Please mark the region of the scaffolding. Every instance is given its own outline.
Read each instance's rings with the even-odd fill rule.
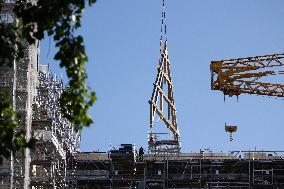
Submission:
[[[113,175],[113,172],[111,166],[110,168],[111,162],[110,164],[111,159],[109,157],[109,153],[101,152],[80,152],[82,153],[77,153],[75,156],[75,161],[77,165],[77,168],[75,174],[76,179],[77,183],[77,188],[86,188],[86,189],[91,187],[96,188],[111,188],[113,185],[113,180],[111,180],[111,175]]]
[[[30,47],[25,49],[25,57],[23,61],[16,64],[16,70],[9,67],[1,67],[1,71],[0,75],[1,79],[0,86],[1,91],[6,91],[10,93],[11,98],[14,102],[17,111],[21,116],[21,127],[26,133],[26,140],[33,136],[36,140],[35,148],[31,151],[26,148],[25,154],[17,153],[9,159],[5,160],[0,169],[0,188],[67,188],[76,188],[76,180],[74,176],[76,167],[74,160],[74,154],[79,151],[80,134],[74,130],[71,124],[64,118],[60,112],[59,103],[59,98],[64,88],[62,80],[58,80],[46,66],[42,65],[38,65],[38,61],[32,58],[37,57],[36,48]],[[18,128],[15,132],[19,132]]]
[[[64,118],[60,112],[59,103],[59,98],[64,89],[63,82],[59,79],[49,70],[48,66],[39,64],[39,41],[33,45],[23,42],[24,48],[24,56],[19,62],[13,61],[12,66],[2,65],[0,71],[0,92],[8,92],[11,100],[16,111],[21,117],[20,122],[21,126],[15,130],[15,132],[24,131],[28,141],[31,137],[37,139],[34,150],[25,149],[24,153],[17,152],[9,158],[4,160],[3,164],[0,168],[0,189],[47,188],[77,188],[77,181],[74,175],[76,170],[75,155],[79,150],[80,133],[76,132],[66,118]],[[13,9],[15,2],[14,0],[5,0],[0,11],[0,22],[7,24],[12,24],[15,20]],[[8,60],[0,58],[0,60],[8,63]]]
[[[10,62],[6,59],[1,58],[1,61],[5,63],[9,63],[13,66],[10,67],[4,64],[1,68],[0,73],[0,92],[8,92],[13,104],[14,108],[21,118],[20,123],[20,127],[15,130],[15,132],[25,131],[27,141],[31,138],[32,112],[32,107],[33,99],[36,89],[38,56],[38,45],[37,41],[34,45],[29,45],[25,42],[23,42],[24,48],[24,56],[17,64],[16,61]],[[24,153],[17,152],[9,158],[5,160],[3,165],[0,169],[0,188],[15,188],[19,189],[26,188],[30,185],[30,150],[25,148]],[[15,2],[14,0],[6,0],[1,4],[0,19],[1,23],[9,25],[15,22],[15,16],[13,12],[13,9]]]
[[[75,161],[75,153],[79,152],[80,133],[74,131],[73,127],[64,116],[60,113],[59,102],[59,98],[64,88],[62,80],[57,79],[48,68],[46,65],[39,65],[30,57],[37,57],[37,54],[27,48],[24,55],[31,58],[24,58],[25,61],[18,63],[16,71],[8,67],[1,67],[1,71],[0,75],[1,79],[0,86],[1,91],[8,91],[10,94],[15,94],[15,99],[10,95],[12,100],[15,100],[16,111],[21,115],[21,120],[22,128],[25,129],[27,139],[33,137],[36,141],[35,147],[31,151],[27,149],[24,155],[20,153],[16,153],[16,155],[10,159],[5,160],[0,169],[0,188],[76,188],[77,182],[75,175],[76,166]],[[13,92],[15,80],[16,82],[15,92]],[[35,67],[31,66],[38,65]]]
[[[33,58],[33,54],[37,52],[37,48],[34,46],[26,46],[24,58],[20,63],[15,64],[14,69],[9,67],[1,67],[1,83],[1,87],[0,91],[9,93],[13,102],[15,109],[21,118],[20,123],[21,127],[16,129],[15,132],[24,131],[26,135],[26,138],[28,141],[31,137],[32,113],[32,108],[31,108],[35,91],[36,74],[35,69],[36,64],[32,64],[31,62],[36,63],[37,60]],[[14,188],[26,188],[29,184],[29,175],[30,153],[29,149],[25,149],[24,155],[19,152],[12,156],[11,155],[11,159],[7,159],[6,161],[10,162],[10,168],[6,177],[10,177],[9,182],[6,182],[9,179],[5,178],[2,178],[6,181],[0,183],[6,183],[3,185],[10,185]]]
[[[201,151],[198,153],[184,153],[164,155],[162,154],[153,155],[149,154],[144,155],[143,160],[138,160],[135,156],[134,148],[130,145],[123,144],[118,150],[111,150],[107,153],[101,152],[88,152],[76,154],[76,158],[78,169],[76,173],[78,181],[77,189],[106,188],[162,188],[160,189],[169,188],[263,188],[267,189],[280,188],[284,187],[284,158],[283,160],[284,151],[232,151],[228,153],[215,153],[211,151]]]
[[[56,75],[53,75],[46,65],[39,65],[38,83],[37,90],[37,94],[34,99],[33,110],[33,119],[32,132],[35,139],[37,140],[35,150],[32,151],[31,172],[31,184],[32,188],[63,188],[67,186],[72,189],[76,183],[74,177],[74,170],[76,167],[74,164],[74,155],[79,149],[79,145],[80,137],[79,133],[74,131],[73,126],[64,118],[60,112],[59,101],[60,96],[64,89],[62,80],[57,79]]]

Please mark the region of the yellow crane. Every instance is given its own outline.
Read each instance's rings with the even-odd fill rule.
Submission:
[[[232,96],[236,95],[237,96],[244,93],[249,94],[265,95],[268,96],[284,97],[284,85],[280,83],[273,83],[265,81],[268,76],[274,76],[284,74],[284,71],[276,71],[272,69],[278,68],[279,69],[284,68],[284,54],[274,54],[272,55],[268,55],[251,57],[234,59],[217,61],[212,61],[210,66],[211,74],[211,90],[220,90],[226,95]],[[264,81],[258,81],[262,79]]]
[[[211,90],[217,90],[221,91],[226,95],[233,96],[237,96],[241,94],[252,94],[269,96],[278,97],[284,97],[284,85],[280,83],[269,82],[269,80],[277,80],[277,76],[284,74],[283,67],[284,69],[284,54],[272,54],[274,55],[269,55],[250,57],[215,61],[211,61],[210,69],[211,73]],[[230,141],[234,140],[232,139],[232,133],[237,131],[237,126],[229,126],[225,124],[225,131],[230,133]]]

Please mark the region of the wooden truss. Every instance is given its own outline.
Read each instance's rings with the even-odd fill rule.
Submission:
[[[234,59],[217,61],[212,61],[210,66],[211,74],[211,89],[223,91],[224,94],[230,96],[237,95],[237,96],[243,93],[250,94],[264,95],[269,96],[284,97],[284,85],[279,83],[278,84],[272,83],[266,81],[267,76],[274,76],[279,75],[284,73],[284,71],[275,71],[276,68],[280,69],[284,68],[284,54],[275,54],[271,55],[268,55],[252,57]],[[256,80],[265,80],[262,82]]]
[[[155,133],[149,133],[149,149],[151,145],[156,152],[163,151],[179,152],[180,147],[179,138],[180,138],[179,131],[177,125],[175,104],[173,94],[173,86],[170,73],[170,63],[168,57],[168,50],[167,41],[164,41],[164,48],[161,41],[160,50],[161,56],[159,60],[158,73],[154,84],[154,88],[151,99],[149,100],[150,108],[150,128],[154,128],[154,120],[156,113],[170,131],[170,134],[172,134],[173,138],[169,140],[158,140]]]

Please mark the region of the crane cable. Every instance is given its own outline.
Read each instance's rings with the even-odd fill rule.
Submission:
[[[160,39],[160,53],[162,53],[163,46],[162,48],[162,46],[164,41],[167,41],[167,32],[166,17],[165,1],[166,0],[162,0],[162,13],[161,26],[160,30],[161,34]]]

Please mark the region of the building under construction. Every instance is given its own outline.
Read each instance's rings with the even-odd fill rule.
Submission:
[[[38,43],[32,46],[26,43],[25,56],[19,63],[13,62],[13,67],[1,66],[0,71],[0,92],[8,92],[13,103],[15,109],[21,116],[21,130],[25,131],[27,140],[32,137],[36,139],[36,147],[32,150],[26,149],[24,153],[17,153],[4,161],[0,169],[0,189],[21,189],[25,188],[40,189],[62,188],[84,189],[117,188],[229,188],[284,188],[284,151],[234,151],[227,153],[215,153],[209,150],[192,153],[181,153],[180,134],[178,128],[176,111],[168,52],[168,41],[166,35],[166,17],[163,0],[163,7],[160,46],[160,56],[154,88],[149,103],[150,132],[148,134],[148,150],[135,149],[133,144],[123,144],[119,147],[105,152],[79,152],[80,133],[74,131],[73,126],[61,115],[58,100],[64,88],[62,79],[53,74],[47,65],[41,65],[39,59],[39,47]],[[284,86],[279,84],[260,82],[261,78],[271,75],[282,74],[282,72],[275,72],[272,68],[284,66],[283,60],[284,54],[271,55],[216,61],[211,62],[211,85],[213,90],[218,90],[229,96],[238,95],[243,93],[282,97],[284,96]],[[14,21],[12,9],[14,1],[6,0],[1,11],[1,21],[10,24]],[[161,123],[168,129],[169,133],[160,133],[155,131],[155,117],[159,117]],[[237,130],[237,126],[226,126],[226,130],[231,134]]]

